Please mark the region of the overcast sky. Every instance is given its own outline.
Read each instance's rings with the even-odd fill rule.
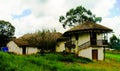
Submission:
[[[16,28],[15,32],[15,36],[19,37],[27,33],[31,33],[37,31],[37,30],[48,29],[55,29],[59,32],[63,32],[62,33],[66,30],[64,28],[63,30],[61,23],[59,23],[59,16],[64,15],[68,10],[72,8],[76,8],[76,7],[81,5],[85,7],[86,9],[90,9],[96,16],[99,16],[103,18],[101,24],[113,29],[115,34],[120,35],[120,0],[0,0],[0,20],[3,20],[8,21]]]

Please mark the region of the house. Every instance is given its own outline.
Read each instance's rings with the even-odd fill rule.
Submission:
[[[42,36],[38,33],[28,34],[23,35],[23,36],[16,39],[14,39],[7,44],[7,46],[9,50],[9,52],[12,52],[16,54],[22,54],[20,55],[25,54],[25,55],[30,54],[37,54],[35,53],[39,52],[43,50],[39,48],[39,49],[35,46],[42,47],[43,47],[44,50],[42,51],[47,52],[54,51],[55,49],[54,50],[55,46],[53,46],[57,43],[55,43],[58,37],[59,38],[61,35],[62,37],[62,34],[58,32],[51,32],[53,33],[49,32],[45,32],[44,37],[45,38],[41,37]],[[39,45],[41,44],[46,44],[44,45]],[[52,48],[47,48],[50,47]]]
[[[29,37],[33,35],[30,34],[27,34],[19,38],[14,39],[7,44],[8,49],[9,51],[7,52],[11,52],[16,54],[23,55],[34,54],[40,51],[41,50],[37,50],[39,49],[33,45],[30,44],[27,40],[31,38]]]
[[[88,58],[92,60],[92,59],[97,60],[104,60],[104,49],[107,45],[108,33],[112,32],[112,29],[108,28],[109,27],[102,26],[102,25],[87,21],[87,22],[84,23],[74,27],[70,29],[63,34],[63,36],[69,38],[69,40],[65,40],[57,42],[60,44],[56,46],[56,52],[63,52],[66,48],[71,47],[75,47],[71,49],[71,52],[74,53],[79,56]]]

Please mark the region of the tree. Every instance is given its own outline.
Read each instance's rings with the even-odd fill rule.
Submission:
[[[2,20],[0,20],[0,47],[5,46],[7,42],[12,38],[10,37],[13,37],[15,31],[15,27],[10,24],[12,23]]]
[[[86,21],[99,22],[101,22],[102,18],[101,17],[97,17],[93,14],[92,13],[90,10],[86,10],[84,7],[80,6],[76,7],[75,9],[73,8],[68,11],[65,16],[60,16],[59,18],[59,22],[63,23],[63,27],[65,28],[67,26],[74,26],[76,24],[81,24],[85,22]]]
[[[118,50],[120,50],[120,39],[118,38],[114,35],[110,38],[110,43],[109,44],[110,48]]]

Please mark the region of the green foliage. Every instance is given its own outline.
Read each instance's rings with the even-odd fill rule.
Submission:
[[[106,53],[106,60],[104,61],[89,62],[86,58],[83,58],[79,57],[81,58],[74,57],[74,55],[72,54],[64,55],[61,53],[48,53],[43,55],[39,54],[34,55],[22,56],[15,55],[6,53],[0,52],[0,69],[3,71],[119,71],[120,67],[119,63],[120,57],[119,59],[119,54]],[[63,58],[68,58],[67,61],[69,58],[75,60],[72,62],[71,60],[70,62],[66,61],[67,60],[62,61]],[[82,62],[81,64],[81,60],[84,61],[88,62],[86,63],[84,63]],[[107,61],[109,58],[110,62]],[[116,61],[117,59],[117,63]]]
[[[61,61],[68,62],[75,62],[76,57],[75,59],[74,56],[75,55],[70,54],[69,55],[65,55],[65,56],[60,58],[59,60]]]
[[[106,58],[107,58],[120,62],[120,54],[112,53],[110,52],[106,52]]]
[[[50,53],[51,54],[46,54],[43,56],[42,56],[39,54],[35,55],[23,56],[19,56],[11,54],[0,52],[0,69],[4,71],[69,71],[80,70],[81,67],[77,67],[79,66],[73,64],[73,65],[66,66],[63,62],[59,62],[61,61],[61,56],[63,60],[63,58],[67,58],[67,57],[65,57],[60,54],[56,54]],[[70,58],[70,59],[73,58],[68,56],[68,58],[67,60]],[[65,59],[64,62],[66,61]]]
[[[48,53],[50,54],[46,54],[44,55],[45,59],[58,61],[67,62],[73,62],[86,63],[93,62],[89,59],[81,57],[77,57],[73,54],[66,54],[66,55],[63,53]]]
[[[118,38],[114,35],[110,38],[110,43],[109,44],[110,48],[118,50],[120,50],[120,39]]]
[[[93,61],[87,58],[81,57],[76,57],[75,61],[81,63],[88,63],[93,62]]]
[[[86,21],[99,22],[101,22],[102,18],[101,17],[97,17],[93,14],[92,13],[90,10],[88,10],[81,6],[76,7],[75,9],[73,8],[68,11],[65,16],[60,16],[59,21],[59,22],[63,23],[63,27],[65,28],[65,26],[74,26],[76,24],[81,24],[85,22]]]
[[[13,37],[15,30],[14,26],[10,25],[12,24],[8,22],[3,20],[0,20],[0,47],[3,46],[5,46],[7,42],[12,38],[10,37]]]

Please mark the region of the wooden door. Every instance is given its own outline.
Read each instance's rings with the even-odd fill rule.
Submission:
[[[97,60],[98,60],[98,50],[92,50],[92,59]]]

